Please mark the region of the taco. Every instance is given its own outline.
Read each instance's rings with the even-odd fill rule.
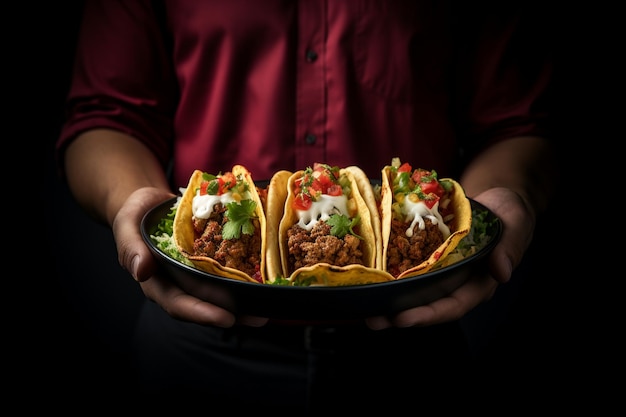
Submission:
[[[413,169],[409,163],[401,163],[399,158],[394,158],[391,165],[385,166],[382,171],[381,198],[382,243],[382,268],[397,279],[422,274],[429,271],[436,263],[452,252],[462,238],[469,233],[472,221],[471,204],[460,184],[451,178],[439,179],[435,170]]]
[[[173,230],[173,239],[180,252],[186,257],[199,269],[209,273],[243,281],[265,283],[266,221],[263,203],[249,171],[241,165],[235,165],[230,172],[214,175],[198,170],[194,171],[182,196],[174,219]]]
[[[363,171],[356,167],[345,169],[317,162],[313,166],[293,173],[287,180],[286,188],[287,192],[278,233],[278,242],[283,276],[291,281],[292,285],[352,285],[388,281],[393,278],[376,267],[381,255],[382,246],[377,246],[375,226],[379,224],[380,219],[372,218],[378,215],[369,210],[376,205],[372,193],[365,196],[373,201],[366,202],[360,191],[356,178],[367,179]]]

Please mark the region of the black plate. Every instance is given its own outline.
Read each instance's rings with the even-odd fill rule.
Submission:
[[[486,245],[475,253],[449,266],[417,276],[389,282],[339,287],[303,287],[271,285],[240,281],[210,274],[184,264],[170,257],[159,249],[149,236],[155,233],[158,224],[169,212],[177,198],[173,198],[156,206],[145,215],[141,224],[141,232],[144,240],[169,274],[188,293],[239,314],[247,314],[285,320],[337,321],[350,320],[379,315],[393,314],[409,308],[427,304],[452,292],[468,278],[471,264],[481,259],[490,252],[499,240],[502,229],[501,221],[483,205],[471,199],[472,209],[487,210],[487,220],[491,225],[488,231],[490,238]]]

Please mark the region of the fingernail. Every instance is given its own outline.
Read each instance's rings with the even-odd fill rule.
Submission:
[[[136,282],[137,280],[138,282],[138,275],[139,261],[138,256],[134,256],[131,262],[131,273]]]

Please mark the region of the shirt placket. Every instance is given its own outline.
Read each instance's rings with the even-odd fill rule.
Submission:
[[[325,136],[324,131],[326,111],[325,50],[325,36],[327,29],[325,2],[317,0],[308,0],[299,2],[298,13],[298,41],[296,95],[296,167],[304,167],[313,161],[325,162]]]

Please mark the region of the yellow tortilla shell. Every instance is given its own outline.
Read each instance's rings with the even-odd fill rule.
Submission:
[[[392,281],[394,280],[392,275],[378,269],[356,264],[342,267],[333,266],[327,263],[321,263],[314,265],[297,269],[290,278],[293,286],[346,286],[370,284]]]
[[[345,170],[351,172],[358,187],[358,189],[370,213],[374,236],[376,256],[375,268],[383,270],[382,261],[382,241],[381,220],[378,208],[379,204],[374,193],[370,180],[362,169],[356,166],[350,166],[345,168]]]
[[[266,239],[267,243],[266,250],[266,282],[270,283],[275,282],[278,277],[283,278],[284,276],[280,254],[278,233],[280,222],[283,216],[284,207],[287,195],[287,187],[288,179],[293,173],[289,171],[283,170],[275,173],[272,177],[268,186],[266,208]]]
[[[295,197],[294,190],[294,183],[305,172],[301,170],[294,173],[288,178],[286,186],[287,195],[283,208],[283,213],[278,232],[278,245],[282,267],[283,276],[290,280],[295,285],[305,285],[305,282],[309,282],[313,285],[327,285],[331,286],[354,285],[362,283],[385,282],[394,279],[390,275],[376,267],[381,253],[377,251],[377,244],[375,228],[375,224],[379,224],[380,220],[373,217],[370,208],[376,205],[375,200],[366,202],[360,191],[355,175],[359,177],[361,170],[355,167],[348,169],[341,169],[339,174],[346,174],[351,184],[351,195],[347,197],[353,204],[360,217],[360,222],[357,233],[363,238],[362,253],[363,251],[364,265],[356,264],[339,266],[322,263],[290,271],[289,264],[289,257],[287,241],[287,233],[290,227],[297,223],[299,219],[296,210],[292,209],[292,203]],[[374,197],[373,192],[365,197],[369,199]]]
[[[242,271],[221,265],[218,261],[210,257],[194,255],[193,248],[195,237],[192,220],[193,215],[192,208],[193,198],[201,184],[203,172],[196,169],[192,174],[187,187],[180,200],[173,223],[173,239],[180,252],[190,260],[196,268],[211,274],[243,281],[258,283],[253,277]],[[265,254],[267,245],[266,238],[266,219],[263,206],[250,172],[244,167],[240,165],[234,165],[231,172],[237,177],[242,177],[249,185],[250,198],[257,203],[255,211],[261,230],[261,263],[260,267],[262,278],[265,283],[266,260]]]
[[[449,181],[453,184],[453,188],[450,192],[451,206],[454,213],[454,217],[451,221],[446,223],[450,229],[451,235],[424,261],[408,269],[395,278],[398,279],[419,275],[426,273],[438,262],[444,258],[455,249],[458,244],[469,232],[471,227],[472,217],[471,202],[466,196],[462,186],[455,180],[448,178],[443,178],[438,181]],[[393,193],[391,175],[391,167],[387,166],[382,170],[381,204],[382,238],[382,266],[383,270],[387,271],[387,255],[391,230],[392,213]]]

